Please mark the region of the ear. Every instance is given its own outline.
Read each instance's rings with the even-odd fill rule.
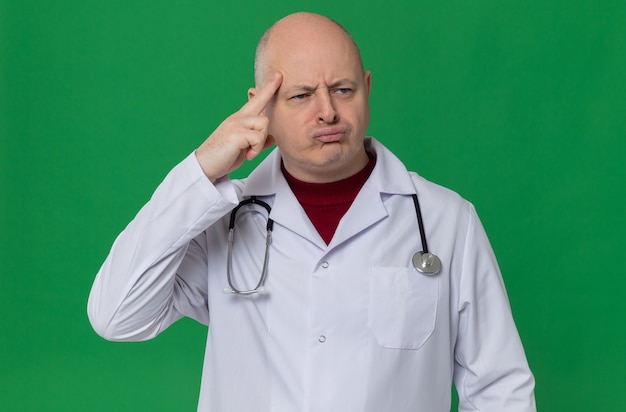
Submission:
[[[257,91],[256,88],[249,88],[247,93],[249,101],[256,96]]]
[[[365,71],[364,75],[364,79],[366,90],[366,95],[369,97],[371,91],[372,83],[372,76],[370,71]]]

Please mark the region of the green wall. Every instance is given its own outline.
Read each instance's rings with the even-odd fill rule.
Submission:
[[[195,411],[206,328],[186,319],[178,323],[153,342],[128,344],[109,343],[94,335],[86,319],[86,302],[91,283],[115,236],[134,215],[169,169],[197,146],[219,122],[245,102],[247,88],[252,85],[252,55],[257,38],[270,23],[294,10],[312,10],[339,19],[354,34],[373,78],[371,134],[379,138],[422,176],[458,191],[476,205],[499,258],[518,325],[537,384],[537,401],[541,411],[625,411],[626,357],[625,169],[626,138],[626,4],[624,0],[586,1],[339,1],[335,0],[258,2],[164,1],[0,1],[0,409],[8,411]]]

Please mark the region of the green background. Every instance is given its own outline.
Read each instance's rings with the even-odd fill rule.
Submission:
[[[245,102],[247,88],[251,86],[253,49],[259,36],[273,21],[295,10],[311,10],[339,19],[360,44],[366,67],[373,72],[371,135],[375,135],[424,177],[456,190],[476,205],[499,259],[518,326],[537,385],[536,395],[540,411],[626,411],[625,245],[626,7],[625,0],[587,1],[324,1],[44,1],[0,1],[0,410],[13,411],[192,411],[196,407],[206,329],[190,320],[179,321],[157,339],[146,343],[109,343],[95,335],[86,318],[86,302],[91,283],[114,238],[139,209],[170,168],[198,146],[223,119]]]

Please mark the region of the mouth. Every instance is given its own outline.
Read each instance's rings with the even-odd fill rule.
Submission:
[[[347,131],[346,127],[335,126],[333,127],[329,127],[321,129],[317,131],[312,136],[317,140],[323,143],[331,143],[336,142],[342,139],[346,135]]]

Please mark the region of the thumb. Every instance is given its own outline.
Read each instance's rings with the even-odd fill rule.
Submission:
[[[268,135],[265,141],[263,149],[265,150],[266,149],[276,144],[276,143],[275,139],[273,135]]]

